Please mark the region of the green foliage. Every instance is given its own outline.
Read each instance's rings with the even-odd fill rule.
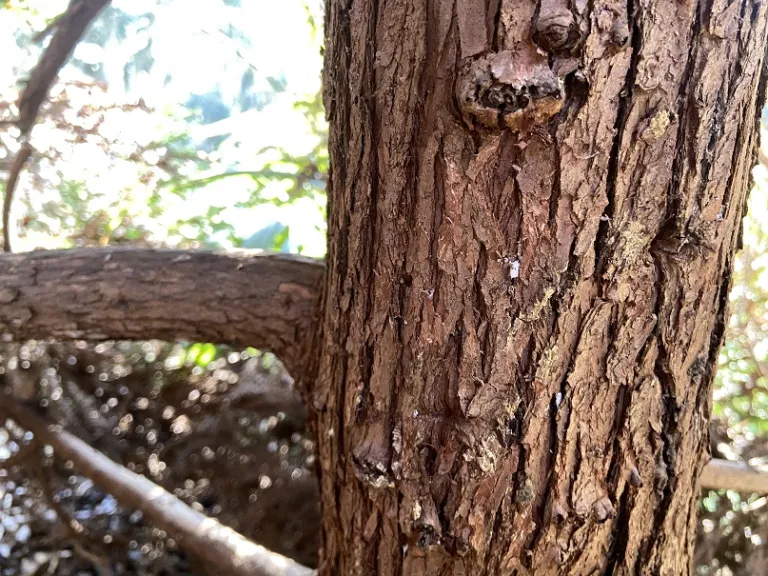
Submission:
[[[212,344],[206,344],[196,343],[189,346],[186,350],[182,349],[179,355],[181,359],[180,363],[189,366],[196,365],[204,369],[220,356],[219,348]]]
[[[268,248],[262,241],[258,246],[247,242],[248,238],[239,235],[233,226],[214,221],[232,208],[244,211],[253,210],[265,205],[271,205],[278,208],[291,206],[300,201],[317,211],[316,221],[319,234],[324,234],[325,208],[325,176],[328,170],[327,133],[321,99],[319,92],[311,98],[300,100],[293,104],[293,110],[306,120],[309,145],[300,155],[275,146],[266,146],[255,151],[252,161],[259,169],[245,170],[237,166],[221,171],[210,169],[192,174],[188,177],[173,176],[160,184],[161,188],[188,202],[205,190],[210,190],[212,195],[231,198],[237,190],[239,199],[233,203],[214,204],[205,216],[195,216],[177,220],[170,228],[171,234],[178,234],[189,240],[208,245],[213,237],[224,238],[233,247]],[[290,226],[283,226],[287,237],[276,238],[269,248],[287,246],[290,235]],[[230,136],[221,142],[220,146],[229,146],[229,140],[238,136]]]
[[[756,184],[749,201],[749,213],[744,222],[744,247],[735,261],[733,276],[734,285],[730,297],[731,315],[726,341],[720,353],[713,407],[713,415],[727,423],[729,437],[738,446],[744,446],[747,457],[751,451],[748,447],[759,438],[765,438],[768,434],[768,338],[768,225],[768,170],[763,165],[755,170]]]
[[[216,66],[225,66],[237,80],[233,85],[215,84],[204,90],[195,89],[186,101],[164,102],[157,92],[135,91],[138,82],[160,84],[179,81],[178,60],[169,61],[159,41],[180,30],[169,15],[185,6],[180,0],[164,0],[156,10],[152,2],[116,3],[106,9],[81,42],[52,93],[52,101],[34,134],[33,144],[38,151],[19,184],[15,212],[19,249],[127,243],[194,248],[238,248],[260,230],[280,222],[282,237],[276,237],[269,247],[284,250],[301,250],[317,256],[324,254],[325,178],[328,167],[326,128],[319,89],[319,57],[314,60],[317,79],[310,93],[296,91],[283,71],[254,64],[249,53],[254,44],[254,35],[242,26],[242,2],[222,2],[219,9],[212,5],[200,31],[187,30],[221,52]],[[12,28],[16,29],[25,68],[33,66],[41,47],[29,40],[65,10],[67,2],[37,0],[29,3],[13,2]],[[23,72],[8,68],[0,118],[12,119],[17,80]],[[319,53],[321,36],[316,29],[320,6],[306,6],[299,12],[305,19],[305,33]],[[298,129],[296,136],[277,145],[272,142],[282,131],[281,123]],[[11,139],[0,139],[0,155],[14,156],[17,144]]]

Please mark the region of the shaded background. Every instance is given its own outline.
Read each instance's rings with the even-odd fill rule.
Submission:
[[[34,155],[18,186],[12,219],[16,250],[123,245],[190,248],[260,248],[323,257],[325,250],[325,188],[327,131],[320,96],[322,6],[319,0],[213,0],[190,5],[189,0],[115,0],[97,19],[62,72],[33,132]],[[305,431],[305,413],[288,374],[271,354],[197,342],[0,343],[0,386],[32,398],[51,418],[128,468],[146,475],[191,505],[272,549],[314,566],[319,533],[313,446]],[[0,434],[0,575],[206,574],[205,569],[186,557],[168,535],[146,523],[139,512],[124,508],[44,446],[24,450],[35,439],[8,420]],[[712,455],[768,469],[768,173],[762,154],[744,226],[744,248],[737,258],[728,337],[719,359],[712,425]],[[703,575],[768,575],[768,498],[729,491],[707,491],[700,496],[696,571]],[[20,87],[45,47],[44,29],[67,7],[67,0],[0,0],[0,121],[13,119]],[[19,146],[17,129],[0,123],[0,179],[4,180]]]

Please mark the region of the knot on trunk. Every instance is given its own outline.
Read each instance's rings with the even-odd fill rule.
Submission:
[[[457,96],[459,107],[466,122],[476,128],[498,130],[506,128],[517,131],[525,130],[536,124],[543,124],[561,110],[564,96],[561,82],[544,60],[530,57],[524,52],[501,51],[468,61],[463,68],[457,83]]]
[[[533,27],[533,41],[540,47],[548,52],[554,53],[570,49],[579,41],[578,31],[575,26],[575,20],[572,12],[565,6],[550,7],[550,2],[544,2],[538,15],[534,18]]]

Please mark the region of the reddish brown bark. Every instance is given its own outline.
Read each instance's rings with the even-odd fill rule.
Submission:
[[[314,387],[309,394],[318,439],[324,530],[322,575],[644,574],[690,574],[698,475],[705,461],[713,366],[724,328],[731,267],[758,137],[757,117],[765,96],[762,69],[768,17],[764,1],[625,0],[464,0],[418,3],[401,0],[327,1],[325,101],[331,125],[328,271],[321,332],[317,339]]]

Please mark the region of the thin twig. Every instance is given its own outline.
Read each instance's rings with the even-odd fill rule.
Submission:
[[[54,27],[55,32],[48,46],[33,70],[19,99],[19,118],[13,122],[19,129],[24,142],[11,168],[6,187],[3,210],[3,228],[4,250],[11,253],[9,220],[14,191],[21,169],[32,153],[27,137],[37,120],[40,107],[47,96],[61,68],[67,60],[87,28],[104,7],[109,4],[110,0],[70,0],[67,10],[43,31],[43,36]]]
[[[15,190],[22,168],[32,154],[32,149],[29,142],[25,142],[22,146],[15,158],[10,170],[6,185],[3,208],[3,217],[2,215],[4,248],[4,252],[12,252],[11,242],[10,238],[11,234],[10,227],[10,214]]]
[[[62,504],[61,500],[56,497],[53,485],[54,479],[50,469],[39,459],[34,459],[33,468],[50,507],[55,513],[60,523],[64,527],[75,550],[82,558],[91,563],[100,576],[112,576],[113,572],[107,557],[89,551],[90,539],[86,533],[83,526],[69,514]]]

